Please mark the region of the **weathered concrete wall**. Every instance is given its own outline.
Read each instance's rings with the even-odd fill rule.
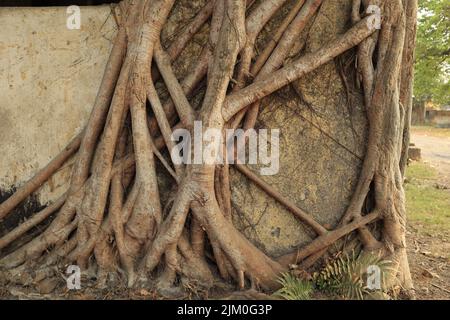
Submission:
[[[74,136],[81,131],[88,117],[99,86],[115,32],[115,23],[110,14],[110,6],[82,7],[80,30],[69,30],[66,26],[66,7],[42,8],[0,8],[0,98],[0,189],[5,192],[13,186],[19,186],[57,155]],[[69,163],[55,175],[38,193],[39,202],[44,203],[54,199],[66,190],[71,167]]]

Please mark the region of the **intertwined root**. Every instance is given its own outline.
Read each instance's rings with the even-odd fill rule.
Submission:
[[[0,220],[44,182],[72,155],[77,153],[69,190],[63,197],[0,239],[0,249],[5,248],[56,212],[56,216],[41,234],[0,260],[1,267],[12,276],[19,277],[34,269],[31,281],[38,282],[55,275],[51,266],[75,262],[85,270],[95,270],[101,286],[123,272],[129,286],[146,285],[156,269],[159,276],[158,287],[170,287],[178,277],[211,286],[218,274],[225,280],[233,279],[242,289],[249,283],[254,287],[275,289],[277,276],[291,265],[311,266],[336,241],[357,229],[366,250],[379,250],[398,264],[406,286],[411,286],[404,249],[404,207],[401,159],[405,109],[410,108],[410,86],[400,88],[399,83],[411,82],[411,75],[400,71],[401,60],[412,62],[414,29],[404,27],[414,23],[415,1],[355,1],[352,16],[354,26],[334,41],[283,66],[297,37],[320,8],[321,0],[298,1],[276,31],[272,41],[257,57],[254,47],[256,37],[285,0],[264,0],[252,6],[253,1],[233,0],[217,0],[208,2],[167,50],[161,47],[159,37],[175,0],[125,1],[117,7],[119,28],[91,116],[85,130],[46,167],[0,206]],[[243,165],[237,165],[237,169],[316,232],[318,237],[305,247],[275,260],[258,249],[235,228],[231,221],[230,191],[228,166],[173,164],[159,152],[164,148],[173,149],[172,133],[175,128],[186,128],[192,132],[194,120],[202,121],[204,128],[224,129],[237,127],[252,128],[255,124],[261,99],[355,46],[370,126],[368,150],[357,189],[341,224],[334,231],[328,230]],[[194,35],[210,19],[210,41],[193,65],[191,73],[179,82],[172,69],[172,63]],[[162,209],[156,174],[155,155],[177,183],[170,200]],[[382,8],[385,15],[381,30],[377,31],[370,22],[375,16],[360,15],[368,6],[374,4]],[[189,103],[194,91],[202,86],[206,75],[205,97],[200,108],[196,111]],[[380,219],[384,220],[382,238],[377,240],[365,226]],[[155,86],[156,81],[164,81],[171,98],[163,103]],[[363,204],[369,192],[374,192],[376,201],[372,211],[364,215]],[[147,100],[152,108],[153,117],[147,118]],[[231,80],[237,68],[237,81]]]

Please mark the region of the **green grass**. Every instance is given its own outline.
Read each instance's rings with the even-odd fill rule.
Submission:
[[[408,180],[413,181],[417,182],[415,183],[433,182],[435,181],[438,174],[438,172],[434,168],[429,165],[425,163],[418,162],[414,162],[409,166],[408,166],[406,174]]]
[[[433,235],[440,234],[448,234],[450,230],[450,190],[444,190],[436,188],[436,178],[438,174],[435,169],[424,163],[412,163],[408,168],[406,173],[407,181],[405,188],[407,203],[406,202],[408,219],[413,225],[417,224],[423,227],[420,230]]]
[[[450,128],[438,128],[430,126],[413,126],[410,130],[414,133],[421,134],[425,134],[430,136],[441,137],[450,137]]]

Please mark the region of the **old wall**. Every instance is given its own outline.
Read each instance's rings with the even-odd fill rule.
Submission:
[[[80,30],[69,30],[66,26],[66,7],[42,8],[0,8],[0,96],[0,188],[4,193],[15,186],[19,186],[44,166],[65,147],[68,141],[81,131],[88,117],[100,83],[115,31],[115,23],[110,14],[110,6],[86,7],[82,9]],[[66,184],[70,174],[70,161],[38,193],[39,203],[45,203],[56,198],[66,190]]]

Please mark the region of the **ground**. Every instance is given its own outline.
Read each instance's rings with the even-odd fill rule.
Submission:
[[[429,127],[413,127],[411,142],[422,150],[422,162],[412,162],[407,169],[407,182],[405,186],[407,199],[408,221],[408,227],[407,240],[410,265],[418,299],[450,299],[450,188],[450,129],[440,129]]]
[[[435,128],[427,126],[422,126],[418,127],[413,127],[412,134],[412,141],[417,147],[421,148],[423,160],[438,170],[439,174],[438,181],[439,182],[448,186],[450,185],[450,128]]]

